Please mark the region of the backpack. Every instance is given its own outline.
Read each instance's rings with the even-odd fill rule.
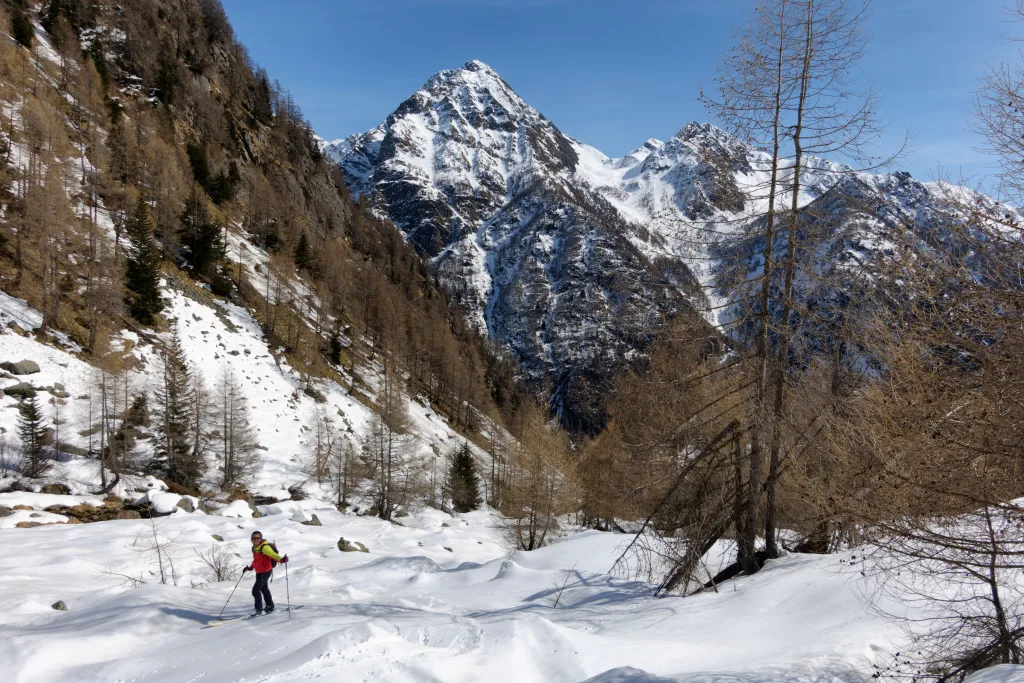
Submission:
[[[281,555],[273,541],[268,541],[264,540],[264,542],[260,547],[262,550],[262,545],[269,545],[276,554]],[[272,558],[269,558],[271,562],[272,569],[278,567],[279,561]]]

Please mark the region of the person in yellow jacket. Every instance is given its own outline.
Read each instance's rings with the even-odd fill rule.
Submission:
[[[275,607],[268,585],[273,569],[273,561],[284,563],[289,561],[287,555],[282,556],[278,554],[270,544],[264,540],[261,532],[255,530],[251,535],[253,558],[253,563],[243,569],[243,573],[247,571],[256,571],[256,579],[252,591],[255,602],[253,616],[261,614],[268,614],[274,611]],[[267,605],[264,609],[264,600]]]

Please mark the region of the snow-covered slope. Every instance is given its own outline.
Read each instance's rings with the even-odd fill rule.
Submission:
[[[328,418],[358,454],[364,442],[373,410],[367,402],[333,380],[315,380],[317,392],[325,399],[322,404],[305,392],[301,374],[289,365],[281,349],[269,349],[259,325],[246,309],[165,280],[162,291],[167,305],[162,315],[176,324],[187,360],[203,377],[207,386],[212,389],[230,367],[244,392],[259,449],[258,468],[248,487],[254,495],[289,498],[288,487],[302,485],[308,493],[330,500],[332,495],[327,484],[319,485],[309,475],[311,423],[318,410]],[[39,326],[40,315],[23,302],[0,292],[0,362],[33,361],[39,366],[39,372],[20,376],[0,374],[0,390],[28,382],[39,393],[46,423],[60,422],[58,437],[64,451],[50,478],[69,487],[75,494],[95,491],[100,479],[97,459],[80,453],[99,450],[95,427],[98,419],[97,370],[79,356],[74,345],[61,345],[62,335],[52,333],[46,344],[26,332]],[[407,401],[414,446],[409,457],[428,464],[456,448],[464,439],[447,424],[447,420],[419,401]],[[123,330],[114,346],[137,364],[128,377],[129,394],[153,396],[162,375],[158,345],[167,340],[157,335],[145,336]],[[18,396],[0,393],[0,439],[6,439],[11,455],[17,442]],[[245,259],[253,282],[259,283],[265,254],[249,244]],[[132,498],[154,483],[129,476],[115,493]],[[371,395],[378,368],[371,366],[358,369]],[[144,464],[153,449],[149,440],[138,441],[137,460]],[[211,462],[208,489],[218,490],[216,463]],[[0,466],[0,490],[12,472]],[[233,234],[230,239],[237,244],[242,238]],[[289,285],[302,289],[300,279]]]
[[[652,597],[650,585],[609,577],[608,572],[626,536],[589,531],[535,552],[507,555],[489,513],[474,513],[455,519],[432,510],[404,519],[405,527],[325,509],[314,510],[324,526],[303,526],[290,518],[290,508],[281,504],[261,508],[268,516],[255,521],[182,513],[157,521],[156,537],[171,544],[177,585],[162,585],[154,579],[155,559],[144,551],[153,532],[147,520],[5,531],[0,564],[0,659],[8,683],[143,681],[266,681],[276,683],[301,680],[574,683],[586,680],[756,683],[766,681],[862,681],[870,676],[877,651],[892,647],[893,629],[860,602],[857,583],[843,567],[843,557],[796,556],[775,561],[754,577],[738,579],[722,590],[686,599]],[[213,581],[197,555],[218,547],[232,555],[235,567],[248,560],[248,535],[255,525],[291,557],[287,577],[280,567],[271,587],[280,610],[290,601],[304,606],[298,611],[204,629],[227,601],[235,580]],[[249,575],[231,598],[226,615],[244,614],[251,606]],[[370,553],[340,553],[336,546],[339,536],[368,545]],[[144,577],[148,582],[130,591],[121,575]],[[69,611],[57,613],[49,605],[63,599]]]

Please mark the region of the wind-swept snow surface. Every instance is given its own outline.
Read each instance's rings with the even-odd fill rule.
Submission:
[[[304,506],[322,521],[323,527],[301,526],[285,504],[260,508],[268,516],[255,520],[179,513],[155,521],[155,535],[169,545],[177,585],[160,585],[151,548],[154,528],[148,519],[0,531],[0,660],[8,683],[147,681],[257,681],[278,682],[303,680],[491,682],[664,681],[746,682],[763,681],[861,681],[869,677],[876,648],[889,646],[893,629],[863,607],[850,574],[843,572],[842,557],[793,556],[772,563],[760,574],[693,598],[653,598],[648,585],[607,576],[625,536],[588,531],[533,553],[507,553],[490,513],[478,512],[457,519],[431,509],[402,520],[406,526]],[[272,587],[281,614],[203,629],[219,612],[236,581],[212,582],[197,555],[218,548],[237,555],[231,562],[240,567],[249,560],[248,536],[257,527],[291,558],[287,578],[279,566]],[[249,574],[232,597],[225,616],[244,615],[251,607]],[[338,552],[341,537],[366,544],[371,553]],[[289,618],[283,611],[289,591],[292,603],[305,605]],[[58,613],[49,605],[63,599],[70,611]],[[125,576],[147,582],[131,590]]]

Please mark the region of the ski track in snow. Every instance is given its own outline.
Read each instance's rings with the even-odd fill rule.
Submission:
[[[335,511],[322,504],[315,510],[323,527],[302,526],[291,518],[288,502],[261,508],[268,516],[254,521],[180,512],[155,521],[159,538],[171,541],[178,586],[160,585],[149,572],[155,570],[154,559],[142,552],[152,531],[148,519],[0,531],[0,657],[9,683],[145,681],[149,683],[199,681],[297,681],[315,678],[352,681],[678,681],[716,683],[767,681],[862,681],[870,672],[871,648],[886,646],[892,629],[865,610],[838,557],[791,556],[771,563],[764,572],[693,598],[653,598],[649,585],[606,575],[627,536],[587,531],[535,552],[508,554],[492,513],[481,511],[454,518],[430,508],[402,520],[403,526]],[[197,590],[188,586],[209,580],[194,551],[208,552],[218,533],[241,567],[249,559],[248,536],[255,524],[290,557],[288,584],[292,603],[306,606],[295,613],[201,629],[218,615],[235,582],[225,581]],[[224,616],[237,616],[251,608],[251,575],[244,577]],[[340,553],[335,545],[339,536],[366,543],[371,553]],[[272,587],[279,610],[286,607],[285,573],[279,566]],[[148,584],[129,591],[112,572],[146,576]],[[62,598],[70,611],[56,613],[49,605]]]

